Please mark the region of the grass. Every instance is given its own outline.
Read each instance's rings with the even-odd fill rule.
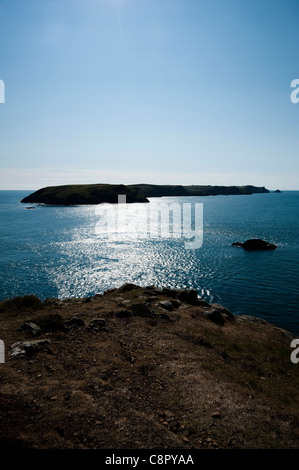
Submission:
[[[204,307],[185,305],[175,310],[172,322],[164,321],[158,317],[160,311],[159,302],[168,298],[159,291],[151,295],[150,305],[156,315],[155,320],[134,315],[129,320],[115,316],[121,298],[129,310],[133,304],[146,302],[147,289],[125,287],[96,298],[91,302],[75,299],[60,303],[58,315],[56,305],[42,304],[39,310],[23,309],[24,299],[9,303],[9,309],[2,309],[2,337],[9,352],[9,345],[16,341],[29,340],[28,333],[18,331],[23,322],[31,320],[39,324],[43,330],[40,338],[50,338],[52,355],[43,350],[31,358],[13,358],[7,353],[7,362],[1,369],[0,416],[3,436],[6,432],[13,444],[43,448],[175,448],[227,447],[238,448],[295,448],[299,446],[298,425],[298,406],[299,366],[290,362],[290,338],[272,326],[238,319],[225,321],[222,327],[205,318]],[[96,316],[106,319],[106,331],[93,331],[85,326],[71,329],[59,329],[75,314],[84,318],[85,325]]]

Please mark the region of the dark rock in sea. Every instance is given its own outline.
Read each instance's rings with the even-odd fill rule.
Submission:
[[[282,192],[278,189],[273,192],[275,193],[280,193]]]
[[[273,250],[277,248],[277,246],[275,245],[260,239],[250,239],[243,243],[238,242],[232,243],[232,246],[243,247],[246,251],[263,250]]]

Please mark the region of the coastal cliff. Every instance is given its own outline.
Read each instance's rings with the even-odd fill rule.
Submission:
[[[118,203],[118,195],[126,194],[126,202],[130,203],[139,202],[149,202],[147,198],[141,193],[134,189],[124,185],[93,184],[91,185],[73,185],[53,186],[40,189],[21,200],[22,203],[39,203],[53,205],[81,205],[88,204],[88,205],[104,203]]]
[[[87,204],[114,203],[118,203],[118,195],[122,194],[126,194],[126,202],[130,203],[139,202],[149,202],[147,197],[178,196],[198,196],[221,195],[234,195],[243,194],[266,193],[270,192],[265,187],[245,186],[200,186],[162,185],[139,184],[133,185],[89,184],[91,185],[73,185],[53,186],[40,189],[21,200],[22,203],[40,203],[54,205],[70,205]]]
[[[89,298],[49,299],[42,301],[33,295],[0,302],[1,334],[6,347],[5,364],[1,364],[0,416],[1,422],[0,448],[73,448],[134,449],[150,448],[173,449],[230,448],[298,448],[298,408],[299,366],[290,361],[291,334],[255,317],[236,316],[220,304],[209,304],[201,299],[194,290],[159,289],[154,286],[142,287],[127,284]]]

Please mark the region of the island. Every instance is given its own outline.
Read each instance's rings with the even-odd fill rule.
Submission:
[[[148,197],[179,196],[200,196],[223,195],[247,195],[259,193],[269,193],[269,190],[264,187],[256,187],[251,185],[243,186],[227,186],[193,185],[188,186],[178,185],[163,185],[141,184],[130,185],[114,184],[84,184],[80,185],[66,185],[46,187],[38,190],[21,200],[22,203],[37,203],[51,205],[85,205],[105,203],[118,203],[118,195],[126,195],[126,203],[138,203],[149,202]]]
[[[278,247],[276,245],[260,239],[251,239],[242,243],[240,242],[236,242],[232,243],[232,246],[241,247],[248,251],[270,250],[274,250]]]
[[[73,185],[51,186],[40,189],[21,200],[22,203],[40,203],[50,205],[62,205],[66,206],[71,205],[93,205],[103,203],[118,203],[118,195],[126,195],[126,202],[129,203],[139,202],[140,203],[149,202],[143,193],[131,187],[120,184],[119,185],[107,184],[83,184],[81,185]]]

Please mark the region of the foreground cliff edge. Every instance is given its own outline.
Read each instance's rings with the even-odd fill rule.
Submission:
[[[147,197],[176,196],[197,196],[220,195],[231,195],[261,193],[270,193],[265,187],[245,186],[200,186],[162,185],[139,184],[135,185],[90,184],[84,185],[71,185],[53,186],[40,189],[21,200],[24,203],[37,203],[55,205],[74,205],[87,204],[114,203],[118,203],[118,195],[122,194],[126,194],[126,202],[130,203],[139,202],[149,202]]]
[[[60,300],[48,298],[43,302],[33,295],[0,302],[1,322],[1,334],[6,346],[6,362],[0,365],[1,386],[0,395],[0,447],[5,448],[74,448],[134,449],[151,448],[177,449],[212,448],[298,448],[298,408],[299,366],[290,361],[291,334],[257,318],[245,316],[236,316],[220,305],[207,303],[200,299],[194,290],[159,289],[153,286],[143,287],[128,284],[89,298]]]

